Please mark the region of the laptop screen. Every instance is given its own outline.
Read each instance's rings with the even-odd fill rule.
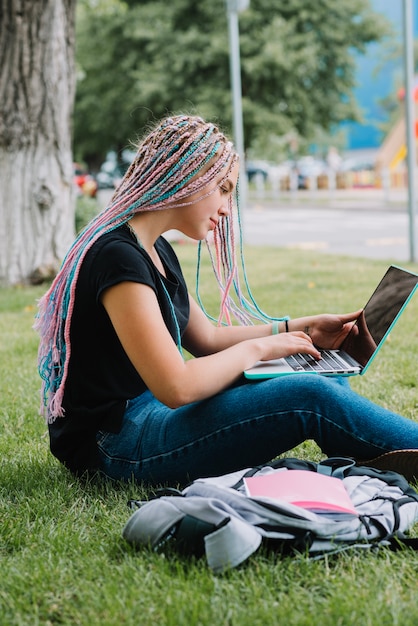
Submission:
[[[390,266],[374,292],[348,335],[339,348],[343,350],[356,360],[363,367],[367,364],[395,322],[416,288],[418,284],[418,276],[395,266]]]

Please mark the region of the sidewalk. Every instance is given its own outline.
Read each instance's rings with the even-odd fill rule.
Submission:
[[[292,192],[287,191],[274,193],[270,190],[249,190],[247,205],[249,209],[256,209],[261,206],[265,209],[285,206],[303,208],[311,206],[332,209],[355,209],[359,210],[364,209],[372,211],[395,211],[408,212],[408,190],[403,188],[392,189],[388,190],[372,188],[352,188],[350,189],[326,190],[321,189],[313,190],[299,190]]]

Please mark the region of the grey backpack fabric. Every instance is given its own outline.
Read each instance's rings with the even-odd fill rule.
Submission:
[[[246,469],[221,476],[195,480],[182,491],[171,489],[160,490],[154,499],[145,502],[130,500],[130,508],[136,508],[123,529],[122,536],[135,547],[147,546],[160,551],[168,543],[183,553],[199,556],[205,554],[209,567],[218,574],[242,563],[257,550],[263,541],[280,548],[301,551],[313,556],[359,546],[385,545],[395,549],[406,544],[416,549],[418,540],[406,537],[406,533],[418,520],[418,494],[401,475],[394,472],[356,466],[351,459],[333,458],[317,463],[288,458],[278,460],[266,466]],[[250,497],[245,494],[243,477],[294,469],[314,471],[341,478],[359,515],[354,516],[318,514],[297,506],[276,499]]]

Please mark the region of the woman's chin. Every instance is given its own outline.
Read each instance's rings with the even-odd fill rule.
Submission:
[[[213,243],[214,239],[214,230],[209,230],[205,238],[205,240],[209,243]]]

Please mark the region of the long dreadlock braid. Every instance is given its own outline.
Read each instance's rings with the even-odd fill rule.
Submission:
[[[77,237],[64,259],[60,270],[47,293],[40,299],[37,319],[34,326],[41,333],[38,354],[38,367],[42,382],[42,410],[50,423],[65,413],[62,405],[71,352],[70,329],[78,276],[84,258],[90,248],[100,237],[125,223],[138,212],[163,210],[175,201],[177,206],[189,204],[187,199],[193,194],[202,190],[202,198],[214,192],[205,190],[214,179],[224,172],[221,183],[228,175],[238,157],[232,145],[215,125],[204,121],[200,117],[180,115],[163,119],[139,144],[135,158],[107,207],[92,220]],[[220,259],[216,266],[212,261],[219,286],[223,294],[219,321],[225,317],[230,324],[229,310],[233,311],[240,323],[248,323],[248,315],[237,315],[238,308],[228,295],[232,284],[239,293],[239,288],[233,244],[233,225],[228,216],[221,220],[229,223],[221,228],[216,240],[216,256]],[[240,296],[240,303],[248,310],[247,301]]]

